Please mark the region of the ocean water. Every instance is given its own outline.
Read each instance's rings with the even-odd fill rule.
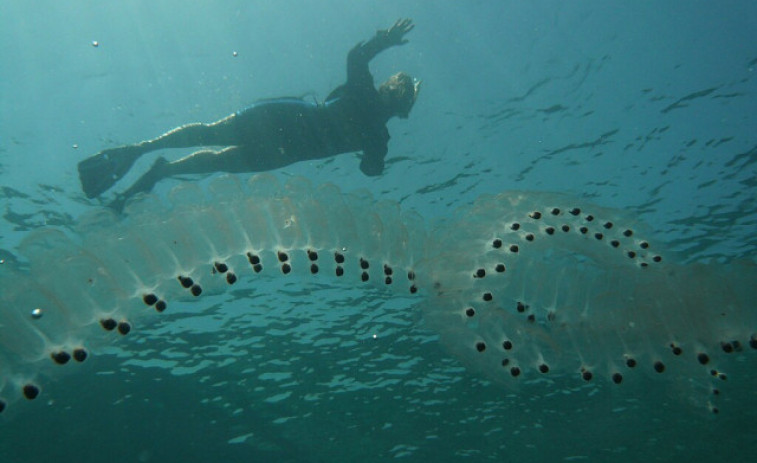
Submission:
[[[75,164],[105,147],[143,140],[190,121],[211,122],[265,97],[292,96],[322,99],[344,80],[346,51],[401,17],[412,17],[416,25],[406,45],[383,52],[370,65],[377,82],[401,69],[423,80],[423,90],[408,120],[392,120],[387,170],[380,178],[365,178],[355,154],[293,165],[272,173],[283,182],[302,175],[316,185],[331,181],[343,191],[365,189],[378,199],[395,201],[430,221],[470,209],[477,198],[507,190],[563,193],[619,212],[635,221],[683,265],[753,262],[757,242],[756,37],[757,8],[748,2],[504,2],[293,1],[121,2],[5,1],[0,7],[0,207],[0,271],[15,263],[22,238],[46,225],[67,230],[100,204],[82,196]],[[502,384],[454,350],[424,314],[423,297],[300,277],[263,279],[138,321],[133,334],[93,350],[84,365],[45,378],[39,399],[10,401],[0,416],[0,461],[283,461],[720,461],[747,458],[757,452],[757,353],[747,348],[731,360],[718,415],[683,398],[689,379],[671,383],[658,378],[621,390],[599,382]],[[188,152],[179,150],[146,155],[114,191],[124,190],[161,154],[175,160]],[[206,189],[215,178],[191,177],[161,182],[154,192],[159,201],[173,188],[191,182]],[[628,291],[622,284],[607,290],[611,299]],[[750,307],[744,321],[754,323],[756,307]]]

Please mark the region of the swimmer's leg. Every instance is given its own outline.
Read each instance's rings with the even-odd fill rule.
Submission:
[[[90,198],[96,197],[110,188],[127,173],[135,161],[144,154],[155,150],[169,148],[183,148],[197,146],[217,146],[232,145],[237,142],[236,137],[238,130],[232,126],[236,115],[232,115],[211,124],[192,123],[174,129],[156,138],[138,143],[104,150],[82,161],[78,165],[79,176],[85,195]]]
[[[238,173],[251,171],[244,160],[249,157],[247,151],[241,147],[232,146],[218,151],[210,150],[202,150],[174,162],[169,162],[162,158],[158,158],[148,171],[143,175],[128,189],[119,195],[109,206],[120,211],[126,200],[140,193],[146,193],[152,190],[155,184],[162,180],[175,175],[188,174],[199,174],[221,172]]]

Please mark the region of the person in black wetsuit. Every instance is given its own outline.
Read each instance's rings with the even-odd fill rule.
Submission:
[[[137,193],[150,191],[159,180],[175,175],[220,172],[239,173],[272,170],[300,161],[324,158],[347,152],[362,151],[360,169],[365,175],[376,176],[383,172],[389,134],[385,123],[393,117],[407,118],[418,95],[420,83],[404,72],[393,75],[376,90],[368,65],[372,58],[385,49],[407,43],[404,36],[414,28],[411,19],[398,20],[389,30],[379,30],[369,41],[358,43],[349,53],[347,59],[347,82],[334,90],[322,104],[311,103],[298,98],[280,98],[260,101],[219,121],[210,124],[192,123],[174,129],[154,139],[135,144],[104,150],[80,162],[78,168],[83,190],[87,197],[94,198],[110,188],[125,175],[136,160],[147,152],[168,148],[224,146],[219,150],[203,149],[171,163],[160,157],[150,169],[115,201],[120,207],[126,199]]]

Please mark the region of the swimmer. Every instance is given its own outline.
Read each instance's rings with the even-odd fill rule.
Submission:
[[[131,145],[106,149],[80,162],[78,168],[82,188],[88,198],[97,197],[109,189],[126,174],[137,159],[144,154],[158,149],[197,147],[223,147],[219,150],[204,148],[172,163],[159,157],[149,170],[110,205],[120,209],[126,199],[138,193],[150,191],[158,181],[176,175],[222,172],[237,173],[268,171],[306,160],[321,159],[344,153],[362,151],[360,169],[366,176],[377,176],[383,172],[389,134],[385,124],[393,117],[407,118],[418,96],[421,84],[403,71],[393,75],[376,90],[368,64],[377,54],[389,48],[407,43],[405,36],[415,27],[410,19],[400,19],[387,30],[378,30],[370,40],[358,43],[347,55],[347,82],[332,91],[323,103],[312,103],[299,98],[279,98],[259,101],[251,106],[213,123],[190,123],[174,129],[156,138]]]

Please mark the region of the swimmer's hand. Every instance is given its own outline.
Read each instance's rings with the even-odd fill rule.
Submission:
[[[382,44],[387,47],[402,45],[409,41],[403,37],[414,28],[414,24],[412,24],[412,19],[399,19],[387,30],[379,30],[376,34],[376,38],[381,40]]]

